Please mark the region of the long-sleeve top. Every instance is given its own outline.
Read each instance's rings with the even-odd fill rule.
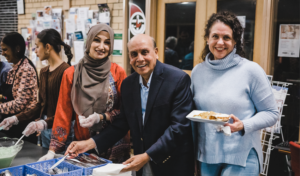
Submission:
[[[75,119],[74,131],[75,135],[75,140],[85,140],[91,138],[90,129],[81,127],[78,118],[78,114],[76,114],[73,108],[71,100],[71,92],[72,88],[74,71],[75,71],[74,67],[69,67],[64,73],[61,84],[60,92],[58,100],[57,105],[54,121],[52,129],[52,136],[50,146],[50,150],[54,150],[56,152],[62,152],[65,148],[65,143],[70,132],[71,124],[72,119]],[[122,81],[126,78],[126,74],[123,68],[116,64],[112,62],[110,72],[110,85],[108,93],[109,94],[106,106],[106,113],[110,115],[111,122],[119,113],[120,103],[120,93],[121,85]],[[130,146],[129,133],[111,149],[107,152],[105,157],[114,161],[118,162],[122,159],[124,155],[129,154]],[[110,156],[107,156],[107,153],[110,153]]]
[[[21,61],[14,65],[12,69],[8,72],[7,77],[6,84],[13,84],[12,93],[14,100],[3,103],[0,104],[0,113],[3,114],[14,114],[19,113],[23,111],[27,111],[35,107],[37,100],[38,81],[36,72],[34,68],[29,62],[27,58],[26,57],[22,64],[21,65]]]
[[[48,119],[45,119],[48,128],[52,128],[57,102],[59,94],[60,86],[62,78],[64,71],[70,66],[66,63],[64,62],[54,70],[50,72],[49,70],[49,66],[42,68],[40,72],[39,96],[39,100],[35,107],[31,110],[22,112],[16,115],[19,121],[41,118],[42,118],[42,115],[46,115]]]
[[[195,124],[196,129],[194,130],[197,159],[202,162],[213,164],[218,163],[226,163],[235,165],[246,166],[246,160],[251,149],[254,148],[258,154],[260,163],[262,169],[262,152],[260,136],[260,130],[266,127],[269,127],[275,124],[278,118],[278,112],[274,96],[272,92],[270,84],[263,69],[259,65],[236,54],[235,48],[228,56],[220,60],[210,60],[207,55],[205,62],[199,64],[193,69],[191,77],[192,81],[191,89],[193,93],[194,101],[197,110],[210,111],[227,114],[233,114],[243,122],[244,128],[244,135],[241,131],[233,133],[230,137],[226,136],[221,132],[217,132],[216,127],[214,124],[200,122]]]
[[[0,94],[2,94],[2,90],[3,91],[1,87],[1,85],[5,84],[7,76],[7,74],[12,67],[11,66],[9,63],[0,61]]]

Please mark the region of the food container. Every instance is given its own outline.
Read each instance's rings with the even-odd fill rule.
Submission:
[[[79,167],[63,161],[63,162],[58,165],[57,168],[62,169],[66,167],[68,170],[68,172],[54,175],[57,176],[82,176],[82,172],[83,172],[82,168]],[[42,161],[28,164],[25,166],[28,166],[35,169],[40,171],[46,174],[48,174],[48,170],[58,161],[60,160],[58,159],[52,159],[50,160]]]
[[[22,148],[24,143],[24,142],[22,139],[15,147],[15,143],[19,140],[17,138],[13,138],[4,137],[0,138],[0,168],[5,168],[10,166],[13,160],[17,154]]]
[[[24,165],[20,165],[22,166],[17,166],[8,168],[0,169],[0,173],[1,173],[7,170],[14,176],[26,176],[28,174],[33,175],[31,174],[36,174],[38,176],[51,176],[48,174],[46,174],[42,172],[29,167]]]

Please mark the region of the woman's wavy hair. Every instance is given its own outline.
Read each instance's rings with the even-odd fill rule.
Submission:
[[[205,41],[205,47],[202,52],[202,58],[204,61],[206,56],[209,52],[210,53],[209,47],[206,43],[206,40],[209,38],[210,30],[214,23],[218,22],[222,22],[227,25],[232,29],[233,33],[233,38],[236,43],[236,54],[238,54],[242,57],[246,56],[245,55],[245,53],[243,49],[242,35],[244,30],[243,29],[238,19],[235,14],[232,13],[227,11],[223,11],[221,12],[215,13],[211,15],[211,16],[207,22],[205,29],[205,33],[204,37]],[[213,57],[212,55],[209,56]]]
[[[43,43],[44,47],[46,44],[50,44],[52,46],[56,53],[59,53],[61,50],[61,46],[64,46],[64,50],[66,55],[68,59],[68,64],[71,65],[71,60],[73,57],[73,55],[71,51],[71,47],[63,42],[59,33],[54,29],[46,29],[42,31],[37,35],[37,37],[41,43]]]

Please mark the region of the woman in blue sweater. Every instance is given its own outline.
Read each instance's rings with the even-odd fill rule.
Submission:
[[[192,81],[191,89],[192,89],[196,109],[206,111],[212,111],[220,113],[231,114],[232,123],[224,124],[230,127],[232,134],[231,136],[226,136],[221,132],[217,132],[215,124],[205,123],[195,123],[194,127],[194,132],[196,148],[196,158],[199,162],[202,176],[216,176],[220,175],[225,176],[229,175],[232,176],[242,175],[257,176],[262,168],[263,157],[260,139],[260,130],[275,124],[278,118],[278,112],[270,84],[263,69],[257,64],[244,58],[244,53],[241,38],[243,32],[243,28],[235,15],[229,12],[220,12],[211,16],[206,25],[204,37],[207,43],[202,55],[204,62],[200,63],[193,69],[191,77]]]

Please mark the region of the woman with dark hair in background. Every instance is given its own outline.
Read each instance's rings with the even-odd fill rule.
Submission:
[[[204,38],[207,44],[202,54],[203,62],[199,64],[193,69],[191,77],[192,83],[191,88],[196,109],[204,111],[212,111],[220,113],[229,114],[232,122],[223,125],[231,130],[231,136],[225,136],[222,132],[218,132],[214,124],[198,122],[194,125],[195,146],[197,154],[197,159],[200,163],[202,176],[232,176],[245,175],[258,176],[262,167],[263,158],[260,137],[260,130],[274,125],[278,118],[278,112],[275,100],[267,77],[263,69],[257,64],[244,58],[244,53],[242,43],[243,28],[235,15],[229,12],[219,12],[211,16],[206,25]]]
[[[64,72],[71,64],[72,55],[70,46],[63,42],[60,35],[56,30],[52,29],[45,29],[38,34],[35,42],[36,48],[35,52],[41,61],[47,60],[49,65],[41,69],[40,76],[39,101],[34,108],[30,110],[16,115],[19,121],[35,119],[41,119],[38,121],[32,122],[27,126],[23,132],[27,137],[37,131],[41,132],[42,144],[43,147],[48,149],[50,143],[52,128],[60,88],[62,77]],[[66,55],[68,59],[68,63],[65,62],[60,58],[59,54],[61,50],[61,46],[63,46]]]
[[[2,91],[4,98],[3,103],[0,104],[0,113],[4,120],[0,124],[0,128],[7,130],[12,127],[11,131],[4,132],[10,137],[21,137],[23,131],[26,126],[29,122],[25,121],[19,124],[19,119],[15,115],[20,113],[24,111],[27,111],[35,107],[37,100],[38,81],[36,69],[31,60],[24,56],[25,50],[25,43],[24,39],[21,34],[16,32],[6,33],[1,42],[2,55],[5,56],[8,62],[13,63],[13,68],[9,71],[7,75],[7,79]],[[36,138],[24,138],[32,142],[36,142]],[[17,125],[13,127],[11,125]]]
[[[107,24],[99,24],[92,27],[89,31],[87,36],[86,45],[84,56],[77,65],[68,68],[63,75],[53,126],[50,147],[48,153],[39,160],[44,160],[53,159],[56,153],[63,152],[68,146],[66,142],[70,131],[74,127],[75,140],[79,141],[86,140],[99,133],[111,123],[120,112],[120,102],[121,104],[120,93],[121,84],[126,76],[125,70],[117,64],[110,61],[109,56],[113,52],[114,32]],[[102,157],[118,163],[126,161],[130,156],[130,138],[128,134],[113,146],[106,153],[100,153],[101,158]],[[75,118],[75,125],[72,127],[71,121]]]

